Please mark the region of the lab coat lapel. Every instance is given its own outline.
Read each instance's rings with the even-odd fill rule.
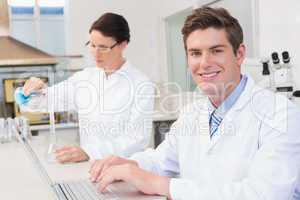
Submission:
[[[200,139],[199,137],[200,144],[201,146],[199,147],[203,150],[201,152],[205,153],[209,150],[211,143],[209,125],[209,117],[208,106],[209,100],[207,97],[203,104],[203,109],[199,112],[196,124],[199,126],[198,131],[200,134]]]
[[[212,136],[208,150],[208,151],[212,150],[224,137],[230,136],[234,136],[235,134],[234,130],[235,132],[236,125],[240,125],[237,123],[236,122],[237,118],[233,117],[236,116],[238,114],[239,110],[237,107],[232,107],[225,116],[220,125],[217,131],[213,137]]]
[[[196,123],[200,126],[200,130],[198,132],[200,133],[200,137],[199,139],[201,147],[204,151],[201,151],[206,153],[207,149],[209,148],[210,142],[209,122],[209,117],[208,119],[209,114],[208,112],[204,111],[199,115],[198,120],[200,120]]]
[[[210,137],[209,120],[209,110],[208,112],[209,99],[207,98],[205,103],[204,104],[204,108],[199,115],[198,120],[200,121],[196,124],[200,124],[200,128],[201,138],[200,137],[202,148],[204,153],[209,153],[209,152],[218,142],[221,138],[224,133],[223,127],[222,127],[224,123],[222,122],[224,121],[223,119],[220,125],[220,126],[217,131],[213,137],[213,138]]]
[[[104,71],[103,72],[103,77],[104,91],[110,90],[118,84],[122,85],[123,84],[119,82],[122,82],[126,84],[129,84],[130,88],[131,87],[133,86],[129,83],[133,84],[129,81],[133,81],[129,78],[131,78],[128,74],[128,70],[130,70],[131,63],[130,65],[129,61],[126,61],[122,66],[122,67],[113,73],[108,76],[106,75]]]
[[[236,135],[235,130],[239,128],[237,126],[241,125],[237,122],[239,118],[236,118],[237,115],[241,110],[251,99],[251,95],[253,91],[254,83],[253,79],[248,75],[247,76],[248,80],[245,88],[243,92],[240,96],[237,101],[227,113],[221,123],[216,133],[212,139],[210,140],[209,147],[208,146],[207,152],[211,151],[217,144],[219,142],[225,137],[233,137]],[[206,118],[209,119],[209,116]]]

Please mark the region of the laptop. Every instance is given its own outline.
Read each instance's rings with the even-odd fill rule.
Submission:
[[[25,150],[29,155],[41,176],[52,189],[54,192],[57,200],[116,200],[121,199],[128,200],[132,200],[136,199],[141,200],[165,200],[165,197],[158,196],[146,195],[140,192],[134,187],[124,182],[117,182],[112,184],[107,187],[106,191],[102,193],[97,190],[98,186],[96,183],[92,183],[89,179],[84,179],[69,181],[62,181],[56,182],[52,181],[46,170],[40,161],[38,157],[28,142],[26,138],[20,135],[18,139],[22,143]]]

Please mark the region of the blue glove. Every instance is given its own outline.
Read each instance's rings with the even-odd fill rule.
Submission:
[[[31,97],[32,94],[28,95],[30,96],[25,96],[25,95],[22,88],[17,88],[15,91],[14,95],[15,101],[18,105],[22,105],[28,103],[30,101]]]

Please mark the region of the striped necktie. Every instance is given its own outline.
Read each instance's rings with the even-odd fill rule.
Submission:
[[[222,118],[218,116],[215,112],[217,111],[215,110],[214,110],[211,115],[210,118],[209,122],[210,130],[210,137],[212,138],[217,131],[218,128],[221,123],[222,119]]]

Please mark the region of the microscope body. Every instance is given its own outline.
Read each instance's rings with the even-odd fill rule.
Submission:
[[[273,64],[271,67],[272,74],[271,72],[273,86],[271,87],[273,88],[275,92],[285,93],[287,97],[291,99],[292,98],[293,88],[294,82],[293,84],[292,67],[290,64],[290,59],[289,55],[287,51],[284,51],[282,54],[283,60],[283,64],[280,64],[279,57],[278,59],[278,55],[275,51],[272,55]]]

